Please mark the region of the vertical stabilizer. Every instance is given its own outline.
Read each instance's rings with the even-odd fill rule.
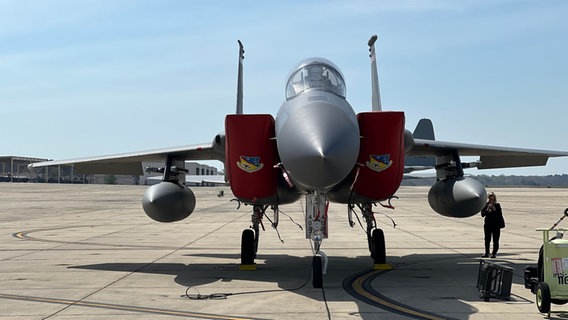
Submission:
[[[239,57],[238,68],[237,91],[237,97],[236,110],[236,114],[243,114],[243,68],[244,52],[244,48],[242,43],[239,39],[238,41],[239,47]]]
[[[368,42],[370,54],[371,62],[371,69],[372,91],[372,111],[382,111],[378,75],[376,59],[375,47],[374,45],[379,36],[373,35]]]
[[[436,157],[432,156],[426,157],[420,157],[410,156],[405,158],[405,164],[407,172],[411,172],[415,170],[423,170],[429,168],[433,168],[436,163]],[[429,119],[424,118],[419,121],[413,133],[414,139],[435,140],[435,136],[432,121]]]
[[[423,118],[425,119],[421,119],[415,129],[413,134],[414,138],[418,139],[435,140],[433,125],[430,119],[429,119]]]

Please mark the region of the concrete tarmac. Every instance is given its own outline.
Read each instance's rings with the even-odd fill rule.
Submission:
[[[483,252],[483,220],[480,215],[463,219],[443,217],[432,211],[427,204],[428,187],[401,187],[393,203],[395,210],[376,208],[379,226],[384,229],[387,245],[387,259],[395,268],[389,271],[373,271],[364,232],[360,226],[349,228],[346,206],[333,204],[329,207],[330,237],[324,241],[322,249],[329,258],[323,289],[312,288],[310,277],[312,250],[303,230],[296,224],[304,225],[302,201],[282,207],[278,229],[273,229],[268,219],[264,219],[265,232],[261,232],[256,271],[239,271],[241,231],[250,225],[251,206],[236,206],[227,187],[193,188],[197,198],[196,211],[184,221],[166,224],[153,221],[143,213],[141,202],[144,186],[25,184],[0,183],[0,319],[369,319],[542,319],[534,303],[535,297],[523,284],[524,267],[536,263],[542,235],[536,228],[553,226],[568,205],[568,189],[550,188],[492,188],[502,205],[507,225],[501,235],[501,248],[494,262],[514,269],[510,300],[482,300],[476,286],[480,257]],[[568,305],[552,305],[552,319],[567,319]],[[220,190],[225,190],[225,197],[217,197]]]

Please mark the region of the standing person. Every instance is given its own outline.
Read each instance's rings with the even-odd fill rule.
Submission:
[[[493,239],[493,249],[490,257],[495,258],[499,248],[500,230],[505,227],[505,225],[500,204],[497,201],[495,193],[491,192],[488,196],[487,203],[481,211],[481,216],[485,217],[484,222],[484,232],[485,248],[485,252],[482,258],[486,258],[489,257],[489,251],[490,247],[491,239]]]

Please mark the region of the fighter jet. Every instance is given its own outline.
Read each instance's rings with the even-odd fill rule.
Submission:
[[[471,177],[464,176],[464,168],[476,167],[480,169],[546,165],[549,157],[568,156],[568,152],[525,149],[436,141],[432,124],[428,119],[421,120],[413,133],[405,129],[405,113],[400,111],[382,111],[375,51],[376,34],[368,42],[371,64],[372,107],[370,111],[356,114],[346,98],[346,86],[343,75],[336,65],[324,58],[308,58],[294,67],[288,77],[285,92],[286,97],[275,118],[269,114],[243,114],[243,69],[244,49],[240,40],[237,85],[237,105],[235,114],[228,114],[225,119],[225,131],[216,135],[210,143],[139,152],[70,160],[33,163],[31,168],[59,165],[73,165],[78,172],[89,174],[95,173],[141,175],[145,169],[162,173],[161,182],[148,188],[143,195],[143,209],[150,218],[164,223],[183,220],[193,212],[196,202],[194,194],[185,184],[185,161],[218,160],[224,163],[226,177],[234,195],[240,203],[253,207],[251,226],[242,232],[241,249],[241,268],[254,270],[261,223],[269,208],[277,219],[280,206],[305,198],[305,236],[314,242],[313,286],[322,287],[325,254],[320,250],[323,240],[328,237],[328,202],[345,204],[351,226],[353,213],[358,209],[366,224],[368,246],[375,268],[387,268],[384,232],[376,225],[375,208],[389,207],[405,173],[426,169],[435,169],[437,180],[428,192],[428,201],[433,210],[442,215],[461,218],[476,215],[486,203],[486,191],[483,185]],[[164,161],[165,165],[162,169],[142,168],[142,161]],[[460,160],[460,156],[480,156],[476,162],[465,163]]]

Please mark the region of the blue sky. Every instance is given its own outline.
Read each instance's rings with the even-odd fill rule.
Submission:
[[[379,34],[377,47],[383,109],[406,111],[406,127],[412,130],[420,118],[433,119],[438,140],[567,151],[568,89],[568,2],[559,0],[529,1],[518,0],[488,1],[417,0],[365,1],[148,1],[0,0],[0,155],[14,155],[60,159],[109,154],[207,142],[223,129],[224,115],[235,110],[238,38],[245,44],[244,108],[246,113],[276,113],[284,98],[284,84],[291,67],[307,56],[321,56],[331,60],[341,69],[346,79],[348,100],[357,112],[370,110],[371,94],[367,40],[373,34]],[[568,159],[551,159],[548,166],[494,171],[468,171],[473,174],[568,174]]]

